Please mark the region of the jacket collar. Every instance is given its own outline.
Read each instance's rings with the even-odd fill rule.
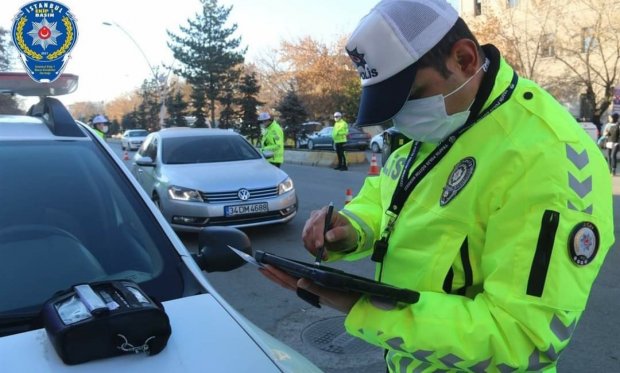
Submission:
[[[488,69],[485,73],[477,93],[473,104],[470,110],[472,114],[475,113],[476,117],[484,109],[510,85],[514,71],[501,56],[499,50],[491,44],[482,46],[483,51],[490,62]]]

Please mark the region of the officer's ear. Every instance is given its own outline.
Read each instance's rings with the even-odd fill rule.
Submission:
[[[480,65],[482,56],[480,56],[476,43],[470,39],[464,39],[459,40],[453,45],[446,64],[448,69],[449,70],[454,73],[462,73],[468,78],[476,73]]]

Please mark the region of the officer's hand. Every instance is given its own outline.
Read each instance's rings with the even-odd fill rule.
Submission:
[[[323,207],[322,209],[312,211],[310,217],[306,222],[302,232],[302,240],[306,249],[314,256],[323,245],[325,240],[325,247],[327,250],[338,251],[349,250],[355,248],[357,241],[357,233],[347,219],[335,211],[332,215],[331,224],[332,228],[324,235],[325,217],[327,213],[328,207]],[[327,251],[325,251],[322,259],[327,259]]]
[[[348,313],[354,305],[360,299],[361,294],[353,292],[345,292],[326,288],[318,285],[310,280],[303,278],[300,279],[292,276],[270,265],[266,265],[259,271],[264,275],[271,280],[285,288],[296,292],[298,287],[319,296],[319,303],[340,311],[344,313]]]

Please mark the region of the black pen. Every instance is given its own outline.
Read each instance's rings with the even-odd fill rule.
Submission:
[[[330,202],[328,206],[328,210],[325,219],[324,229],[323,233],[324,243],[319,249],[316,256],[315,261],[315,265],[320,265],[324,251],[325,247],[325,236],[327,232],[331,227],[331,221],[334,205],[333,207],[333,202]]]

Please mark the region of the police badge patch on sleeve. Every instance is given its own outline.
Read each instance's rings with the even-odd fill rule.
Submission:
[[[445,206],[463,189],[470,179],[475,169],[476,163],[475,159],[472,157],[468,157],[461,160],[454,168],[448,178],[447,183],[444,187],[440,200],[440,206]]]
[[[50,83],[57,79],[66,65],[70,53],[76,42],[78,34],[75,19],[66,6],[55,1],[48,0],[44,1],[33,1],[23,6],[13,20],[12,31],[12,38],[27,72],[32,79],[41,83]]]
[[[571,232],[569,238],[568,247],[569,255],[574,263],[579,266],[583,266],[592,262],[597,253],[599,245],[599,235],[598,230],[594,224],[589,222],[583,222],[576,225]]]

